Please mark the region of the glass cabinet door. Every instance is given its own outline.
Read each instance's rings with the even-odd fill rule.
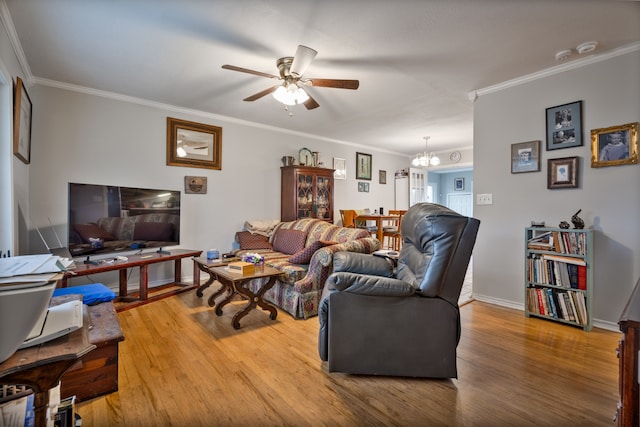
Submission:
[[[332,178],[327,177],[317,176],[316,179],[316,200],[315,198],[316,213],[315,217],[322,219],[330,219],[331,199],[332,190],[331,188],[332,182]]]
[[[297,219],[308,217],[312,217],[314,200],[314,175],[302,174],[298,174],[297,183]]]

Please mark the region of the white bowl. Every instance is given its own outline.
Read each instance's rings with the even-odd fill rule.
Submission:
[[[44,311],[48,308],[53,292],[56,286],[56,282],[44,282],[4,286],[0,286],[0,363],[11,357],[27,337]]]

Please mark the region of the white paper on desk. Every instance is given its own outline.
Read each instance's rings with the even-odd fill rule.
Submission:
[[[56,265],[58,257],[48,254],[42,254],[40,255],[33,255],[17,256],[5,258],[0,258],[0,278],[5,277],[10,277],[22,275],[49,273],[56,273],[62,270]]]
[[[42,284],[49,282],[55,279],[58,273],[45,273],[47,274],[28,275],[24,275],[8,277],[0,277],[0,286],[2,286],[2,290],[7,290],[8,288],[4,285],[16,285],[30,283],[35,285],[39,283]]]

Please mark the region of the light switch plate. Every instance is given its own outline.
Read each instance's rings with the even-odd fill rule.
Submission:
[[[492,199],[492,194],[490,193],[487,193],[483,194],[477,194],[477,205],[491,205],[493,204]]]

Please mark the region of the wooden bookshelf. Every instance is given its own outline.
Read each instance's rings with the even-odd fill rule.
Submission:
[[[593,230],[530,227],[525,229],[525,316],[530,317],[538,317],[582,328],[586,331],[590,331],[593,323],[592,310],[593,288]]]

